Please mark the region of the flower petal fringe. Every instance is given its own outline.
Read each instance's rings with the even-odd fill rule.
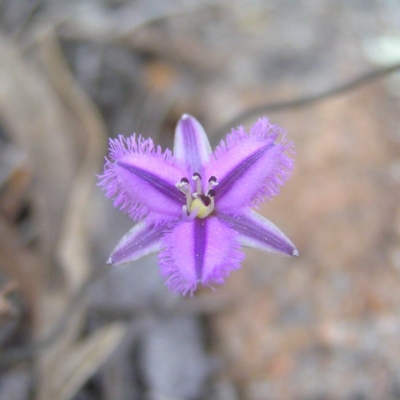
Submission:
[[[237,234],[225,224],[219,221],[214,216],[204,219],[198,219],[177,225],[171,232],[165,235],[162,245],[165,250],[160,253],[159,260],[160,272],[166,281],[166,284],[171,291],[185,295],[188,293],[193,294],[198,284],[207,285],[223,283],[226,276],[233,270],[240,268],[240,263],[244,258],[243,253],[239,251],[240,245],[236,240]]]
[[[176,219],[180,217],[185,199],[182,193],[177,190],[174,184],[187,174],[186,169],[178,164],[169,150],[163,152],[159,146],[155,147],[151,139],[138,138],[134,135],[130,139],[120,136],[116,139],[110,139],[110,160],[106,158],[106,162],[103,175],[99,176],[100,180],[98,185],[105,189],[107,198],[114,198],[114,206],[126,212],[135,220],[140,220],[149,214],[153,223],[157,224]]]
[[[279,188],[288,178],[293,167],[293,160],[285,153],[292,150],[293,144],[286,141],[285,134],[278,126],[270,124],[267,119],[263,118],[258,121],[247,134],[243,128],[239,128],[227,136],[226,143],[222,141],[214,152],[215,160],[210,162],[206,169],[208,177],[213,175],[217,177],[219,184],[215,189],[215,197],[216,209],[224,213],[232,214],[245,207],[256,206],[266,198],[271,198],[279,192]]]

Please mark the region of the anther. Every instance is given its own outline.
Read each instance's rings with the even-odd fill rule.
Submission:
[[[181,182],[176,183],[176,187],[182,192],[186,194],[187,193],[188,193],[190,188],[189,185],[189,180],[187,178],[183,177],[180,181]]]
[[[207,193],[209,193],[212,188],[218,185],[217,178],[215,176],[211,176],[208,181],[208,189]]]
[[[186,192],[185,193],[189,191],[188,186],[189,185],[185,182],[177,182],[175,186],[182,192]]]
[[[200,179],[201,181],[201,175],[199,173],[195,172],[192,177],[193,180],[197,180]]]
[[[210,197],[214,197],[215,195],[215,190],[211,189],[209,191],[208,189],[207,196]]]
[[[183,177],[180,182],[177,182],[176,185],[177,189],[182,193],[185,195],[186,201],[186,206],[182,206],[186,208],[186,212],[191,207],[192,199],[190,191],[189,181],[187,178]],[[185,210],[182,211],[185,212]]]

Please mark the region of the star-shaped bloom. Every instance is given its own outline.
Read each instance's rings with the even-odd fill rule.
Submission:
[[[259,119],[247,135],[242,127],[232,131],[213,153],[204,129],[196,119],[184,114],[176,126],[173,154],[169,149],[164,152],[149,139],[134,135],[129,138],[120,137],[110,140],[110,158],[106,160],[104,172],[100,177],[99,185],[104,189],[108,198],[114,198],[114,206],[128,213],[132,219],[138,222],[121,240],[111,254],[108,264],[117,265],[135,261],[159,251],[159,268],[168,288],[176,293],[192,294],[199,284],[205,285],[220,284],[230,272],[239,268],[244,256],[240,249],[242,245],[265,252],[296,256],[298,252],[290,240],[271,222],[250,209],[277,194],[279,188],[288,178],[293,167],[293,160],[287,155],[292,151],[292,144],[286,141],[285,133],[278,126],[270,124],[267,118]]]

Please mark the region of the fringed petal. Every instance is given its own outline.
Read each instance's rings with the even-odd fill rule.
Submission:
[[[211,147],[205,131],[199,122],[192,116],[184,114],[179,121],[176,128],[175,133],[174,149],[173,153],[175,158],[185,162],[189,167],[190,169],[189,173],[193,174],[194,172],[203,173],[203,166],[208,162],[211,152]]]
[[[108,261],[107,264],[118,265],[135,261],[152,254],[156,253],[160,250],[162,237],[168,228],[166,225],[154,226],[154,224],[148,224],[147,221],[143,221],[136,224],[120,241],[112,252]]]
[[[169,150],[163,152],[159,146],[155,147],[151,139],[144,140],[141,136],[137,140],[135,135],[129,138],[120,136],[116,139],[110,139],[110,160],[106,159],[106,162],[103,175],[99,176],[99,185],[105,190],[107,198],[114,198],[114,206],[126,211],[134,220],[140,220],[149,213],[152,220],[162,222],[175,219],[181,215],[182,207],[185,203],[185,197],[175,186],[187,172],[177,164]]]
[[[247,206],[255,206],[266,198],[271,198],[279,192],[279,188],[288,178],[293,167],[293,160],[285,153],[292,150],[292,143],[287,143],[284,132],[276,125],[271,125],[266,118],[262,118],[251,129],[248,135],[243,128],[239,128],[227,136],[226,143],[222,141],[215,151],[215,160],[211,161],[207,167],[206,176],[215,176],[219,183],[215,188],[215,198],[216,210],[225,213],[235,213],[240,209]]]
[[[193,294],[198,284],[207,285],[224,283],[224,279],[231,271],[239,268],[244,256],[239,250],[240,246],[236,239],[237,234],[224,223],[213,217],[202,219],[197,218],[190,222],[184,222],[176,226],[171,233],[167,233],[164,237],[162,246],[165,250],[160,253],[159,261],[160,271],[169,289],[176,293],[185,294]]]
[[[217,212],[215,215],[219,220],[224,221],[227,225],[238,233],[238,241],[244,246],[256,249],[263,252],[273,253],[291,256],[299,256],[298,251],[292,242],[271,222],[257,213],[249,209],[244,212],[233,216]]]

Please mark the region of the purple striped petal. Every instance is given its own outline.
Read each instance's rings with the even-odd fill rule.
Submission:
[[[99,186],[104,188],[107,197],[114,198],[114,206],[119,207],[124,211],[128,212],[133,219],[139,220],[150,213],[153,221],[158,220],[159,223],[178,218],[182,212],[182,207],[185,203],[184,195],[174,186],[186,175],[186,170],[177,165],[170,151],[162,152],[160,147],[155,147],[151,139],[144,140],[140,136],[137,140],[135,136],[128,138],[120,136],[116,139],[110,139],[110,160],[106,159],[104,174],[100,176]]]
[[[113,251],[107,263],[114,265],[118,265],[135,261],[159,251],[161,247],[161,240],[167,228],[165,225],[155,226],[152,224],[149,225],[146,221],[143,221],[138,223],[122,238]]]
[[[236,241],[237,234],[224,223],[213,217],[202,219],[195,218],[193,221],[181,223],[174,228],[172,232],[165,235],[162,247],[166,249],[160,254],[159,262],[161,275],[166,279],[166,284],[173,292],[182,294],[193,293],[199,283],[206,285],[223,283],[224,279],[231,271],[239,268],[244,256],[239,250],[240,244]]]
[[[176,159],[186,162],[190,168],[189,174],[196,172],[203,174],[203,165],[208,162],[211,152],[211,147],[205,131],[198,121],[192,116],[184,114],[178,122],[175,132],[174,150],[173,152]]]
[[[292,242],[271,222],[257,213],[249,209],[243,213],[233,216],[217,212],[216,217],[220,220],[226,223],[239,234],[238,239],[240,243],[244,246],[256,249],[264,252],[282,254],[292,256],[298,256],[298,251]]]
[[[264,118],[258,121],[251,129],[248,135],[243,128],[239,128],[228,135],[226,143],[222,141],[215,152],[215,160],[211,161],[207,167],[206,176],[215,176],[219,183],[215,188],[215,198],[216,210],[227,214],[235,213],[243,207],[257,205],[266,198],[271,198],[278,193],[280,187],[288,178],[293,167],[293,160],[284,153],[292,148],[292,143],[286,143],[284,132],[277,126],[271,124]]]

